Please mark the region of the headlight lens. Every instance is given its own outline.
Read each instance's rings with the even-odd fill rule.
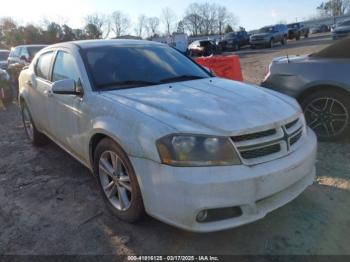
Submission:
[[[230,139],[225,137],[215,137],[192,135],[172,135],[161,138],[157,142],[157,147],[163,164],[175,166],[218,166],[239,165],[241,162]]]

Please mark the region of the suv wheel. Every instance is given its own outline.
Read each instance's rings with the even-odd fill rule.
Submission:
[[[273,48],[274,46],[274,39],[271,39],[269,45],[270,48]]]
[[[140,189],[134,170],[130,161],[126,153],[112,140],[108,138],[104,139],[97,145],[94,156],[94,172],[97,178],[104,201],[111,212],[119,218],[128,222],[135,222],[141,218],[144,214],[144,207]]]
[[[287,43],[287,38],[288,37],[284,36],[281,41],[282,46],[283,45],[286,45]]]
[[[239,45],[237,42],[234,46],[234,50],[237,51],[241,50],[240,49]]]
[[[304,98],[301,104],[304,111],[305,117],[308,124],[315,132],[321,141],[334,141],[342,138],[350,133],[350,97],[345,95],[342,92],[327,90],[316,92]]]
[[[29,110],[27,105],[24,103],[22,106],[21,115],[22,113],[22,121],[24,126],[25,132],[27,137],[34,146],[41,146],[47,144],[48,140],[48,139],[45,135],[38,131],[34,124]]]

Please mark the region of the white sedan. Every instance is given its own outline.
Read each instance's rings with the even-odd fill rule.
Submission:
[[[201,232],[217,231],[242,225],[263,218],[267,213],[284,205],[302,193],[314,180],[317,142],[314,133],[306,126],[303,114],[296,100],[276,92],[259,87],[217,78],[185,56],[165,45],[144,41],[114,40],[98,40],[57,44],[46,48],[39,52],[29,67],[21,72],[20,79],[20,101],[25,129],[28,137],[36,147],[45,143],[48,137],[91,170],[97,178],[104,200],[111,211],[119,218],[134,223],[146,213],[160,220],[186,230]]]

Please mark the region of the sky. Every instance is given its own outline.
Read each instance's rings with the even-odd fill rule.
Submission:
[[[267,25],[282,21],[289,22],[299,21],[310,17],[316,14],[316,8],[323,0],[202,0],[124,0],[61,0],[57,1],[45,0],[10,0],[2,3],[1,2],[0,17],[7,16],[13,17],[18,23],[23,24],[31,23],[40,24],[45,19],[56,21],[61,24],[66,23],[70,26],[75,28],[82,27],[84,22],[83,18],[90,13],[99,12],[109,14],[116,10],[122,11],[128,14],[135,23],[139,14],[144,14],[147,16],[160,16],[162,8],[169,7],[175,12],[180,19],[188,5],[194,2],[204,2],[215,3],[226,6],[238,19],[238,25],[244,27],[248,30],[252,30]]]

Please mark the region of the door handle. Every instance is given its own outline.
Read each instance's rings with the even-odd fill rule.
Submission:
[[[29,80],[25,82],[26,85],[30,87],[34,86],[33,85],[31,81]]]
[[[44,93],[47,97],[52,97],[53,95],[52,91],[50,90],[45,90]]]

